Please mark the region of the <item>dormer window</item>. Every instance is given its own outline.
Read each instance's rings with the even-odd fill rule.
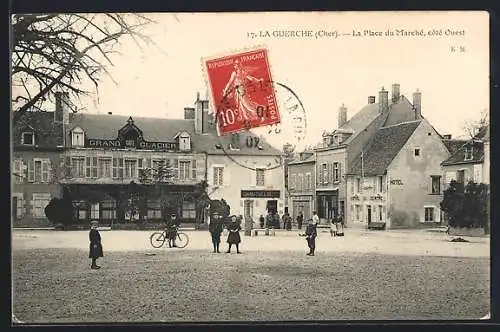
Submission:
[[[464,159],[465,161],[472,160],[473,158],[473,148],[470,146],[466,147],[465,148]]]
[[[179,149],[182,151],[189,151],[191,150],[191,146],[190,135],[187,133],[182,133],[179,137]]]
[[[23,132],[22,135],[21,139],[22,141],[21,143],[24,145],[35,145],[35,139],[34,132]]]
[[[84,133],[83,129],[77,127],[73,129],[71,133],[72,145],[74,147],[83,147],[84,145]]]

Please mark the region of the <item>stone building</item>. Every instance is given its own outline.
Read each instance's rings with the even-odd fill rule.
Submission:
[[[11,197],[13,226],[33,225],[48,226],[44,210],[49,201],[54,197],[60,197],[61,193],[60,187],[54,179],[54,166],[59,164],[61,154],[63,150],[63,125],[68,122],[67,112],[63,114],[62,109],[68,109],[68,105],[63,103],[65,94],[58,93],[56,97],[56,112],[45,112],[41,111],[33,112],[29,111],[22,116],[13,126],[11,141],[12,150],[12,192]]]
[[[298,154],[296,158],[288,163],[288,189],[290,204],[290,209],[289,213],[295,221],[297,216],[301,211],[304,216],[304,220],[312,219],[312,212],[316,209],[315,204],[315,174],[316,170],[315,163],[315,156],[313,151],[306,151]]]

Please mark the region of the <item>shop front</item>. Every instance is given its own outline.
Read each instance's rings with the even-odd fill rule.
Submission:
[[[317,194],[317,209],[318,215],[321,221],[325,222],[332,219],[336,214],[338,210],[338,195],[339,197],[338,189],[334,190],[317,191],[316,196]]]
[[[261,215],[265,216],[269,213],[273,214],[278,213],[283,206],[283,201],[281,197],[281,190],[241,190],[240,198],[242,202],[244,217],[251,217],[255,221],[257,221]]]
[[[291,201],[292,208],[290,212],[291,217],[295,220],[301,211],[304,217],[304,220],[308,220],[312,218],[312,213],[314,210],[314,201],[312,195],[304,195],[296,196],[294,195],[290,197]]]
[[[163,222],[165,217],[174,214],[181,218],[181,222],[188,223],[204,222],[204,218],[199,218],[200,211],[198,202],[201,195],[195,191],[195,186],[185,185],[165,185],[161,187],[144,186],[132,183],[128,184],[77,184],[67,185],[69,198],[73,201],[73,223],[87,223],[91,220],[98,220],[103,225],[112,225],[118,223],[146,222],[150,223]]]

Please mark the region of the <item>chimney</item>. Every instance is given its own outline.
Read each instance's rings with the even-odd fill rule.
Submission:
[[[342,105],[339,109],[338,118],[338,126],[339,128],[343,126],[347,121],[347,108],[346,108],[343,103]]]
[[[200,101],[202,102],[202,133],[207,133],[210,126],[210,123],[212,119],[209,116],[209,101],[205,99],[205,100]]]
[[[111,115],[112,115],[112,112],[109,112],[106,114]]]
[[[388,111],[389,108],[388,103],[388,91],[385,90],[383,86],[381,89],[381,91],[379,91],[379,109],[380,113],[384,113]]]
[[[368,99],[368,104],[375,104],[375,101],[376,97],[374,96],[369,96]]]
[[[57,122],[61,122],[64,124],[68,124],[69,122],[69,93],[67,92],[55,92],[55,104],[54,121]]]
[[[195,118],[194,116],[195,124],[195,133],[200,134],[202,133],[203,129],[203,104],[199,97],[200,97],[200,93],[198,92],[197,94],[197,98],[195,102]]]
[[[195,118],[195,108],[189,107],[185,107],[184,110],[184,119],[187,120],[194,120]]]
[[[415,113],[415,118],[418,119],[422,119],[421,108],[421,93],[418,88],[417,90],[414,94],[413,92],[413,105]]]
[[[392,84],[392,103],[396,103],[400,98],[400,84]]]
[[[443,139],[450,140],[452,139],[452,135],[450,134],[445,134],[444,136],[443,134]]]

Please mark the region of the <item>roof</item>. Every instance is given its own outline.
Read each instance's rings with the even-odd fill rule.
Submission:
[[[442,162],[441,166],[448,166],[462,164],[473,164],[482,163],[484,160],[484,142],[489,140],[489,127],[487,126],[480,130],[478,134],[472,139],[464,142],[449,158]],[[465,160],[465,154],[466,150],[472,148],[472,159]]]
[[[208,133],[201,134],[195,133],[194,119],[180,119],[164,118],[142,117],[132,117],[134,124],[142,131],[144,139],[151,142],[170,142],[174,141],[177,134],[182,131],[185,131],[191,135],[192,147],[194,151],[210,154],[251,155],[266,155],[277,156],[281,155],[281,151],[267,143],[263,138],[259,138],[259,142],[262,149],[246,146],[240,136],[239,150],[229,150],[229,144],[234,142],[232,135],[218,136],[214,125],[208,131]],[[66,127],[70,130],[78,126],[84,130],[87,137],[99,139],[116,139],[119,130],[127,124],[129,116],[85,113],[74,113],[70,115],[70,124]],[[244,136],[259,137],[250,132],[245,132]],[[223,145],[224,149],[216,147]]]
[[[55,148],[63,145],[63,137],[62,124],[54,122],[54,112],[36,111],[29,111],[22,115],[13,127],[12,139],[14,147],[21,147],[21,136],[23,132],[29,131],[33,131],[35,135],[35,143],[39,149],[48,148]],[[11,112],[11,116],[13,116],[15,112]]]
[[[452,155],[456,153],[467,141],[468,140],[450,139],[443,139],[442,141],[450,153]]]
[[[364,150],[363,155],[363,174],[367,176],[380,175],[384,174],[392,161],[403,147],[423,120],[414,120],[414,121],[402,123],[397,125],[389,126],[380,128],[375,134]],[[362,171],[361,152],[355,160],[348,174],[357,174],[361,175]]]
[[[389,113],[387,118],[384,124],[386,127],[417,120],[416,117],[415,111],[413,106],[407,98],[402,94],[396,103],[389,104]]]
[[[298,156],[292,160],[293,161],[288,162],[288,165],[292,165],[308,163],[315,162],[315,158],[314,154],[312,155],[311,155],[306,158],[301,160],[300,157],[301,156]]]
[[[347,130],[351,129],[354,133],[341,143],[344,144],[348,144],[361,132],[372,122],[382,114],[379,111],[379,107],[378,103],[374,104],[370,104],[366,105],[352,117],[343,125],[338,129]]]

